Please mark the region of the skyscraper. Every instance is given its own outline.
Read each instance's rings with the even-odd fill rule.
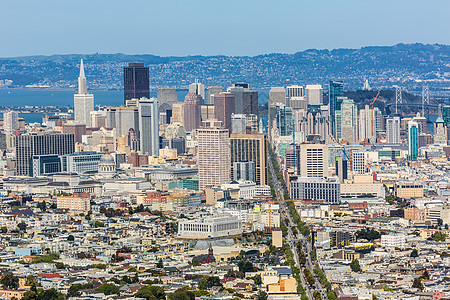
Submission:
[[[159,119],[158,100],[155,98],[148,99],[144,98],[141,98],[138,103],[139,119],[139,126],[140,148],[141,153],[147,153],[150,155],[159,155]]]
[[[149,68],[145,67],[143,63],[129,63],[128,67],[124,67],[124,101],[132,99],[139,99],[143,97],[150,98],[149,77]]]
[[[287,136],[292,135],[293,127],[293,119],[292,108],[288,107],[284,105],[277,105],[276,108],[276,124],[279,131],[279,135],[282,136]]]
[[[226,92],[226,93],[222,92],[214,95],[214,110],[216,119],[222,122],[224,128],[231,129],[231,116],[235,110],[235,98],[234,94]]]
[[[210,128],[197,129],[198,145],[198,165],[199,185],[200,191],[210,186],[217,186],[230,181],[230,141],[228,129]]]
[[[219,93],[223,91],[223,87],[221,86],[209,86],[207,89],[205,102],[206,102],[207,105],[214,105],[214,95]]]
[[[417,122],[413,121],[409,121],[408,124],[408,149],[409,153],[408,158],[410,160],[417,160],[419,151],[418,141],[419,131],[420,133],[419,125]]]
[[[301,177],[328,177],[328,146],[324,144],[301,144],[300,151],[300,173],[299,171]]]
[[[158,87],[157,97],[159,105],[160,106],[167,103],[168,104],[172,107],[173,103],[177,103],[177,92],[175,87],[160,87],[159,89]]]
[[[363,142],[367,139],[374,141],[374,137],[376,136],[375,131],[376,127],[375,129],[376,123],[374,117],[374,110],[369,107],[369,105],[365,105],[365,108],[360,110],[359,113],[359,117],[358,134],[359,136],[358,141]]]
[[[237,83],[228,88],[227,91],[235,95],[235,114],[253,114],[258,115],[258,91],[253,91],[249,89],[249,85],[244,83]]]
[[[17,129],[19,129],[18,114],[16,111],[9,111],[5,113],[4,114],[4,128],[5,132],[10,133],[11,133]]]
[[[336,172],[336,176],[338,176],[342,184],[346,178],[347,180],[348,178],[348,160],[342,157],[336,157],[335,168]]]
[[[311,104],[315,105],[319,105],[323,104],[323,90],[321,85],[307,85],[305,90],[306,98],[308,105],[312,105]]]
[[[27,134],[21,135],[16,138],[16,173],[20,176],[29,176],[30,171],[33,167],[30,160],[34,155],[64,155],[73,153],[75,149],[74,140],[74,134],[68,134],[42,133],[37,134],[33,133],[34,134]]]
[[[443,119],[441,118],[437,118],[434,124],[434,143],[436,144],[443,145],[447,145],[447,136],[448,138],[447,128]]]
[[[237,166],[233,163],[246,162],[255,162],[256,172],[256,183],[260,185],[265,185],[267,182],[267,165],[266,158],[267,136],[262,134],[232,134],[230,137],[231,159],[232,167],[232,174],[234,174],[234,167]]]
[[[200,128],[201,122],[201,102],[202,98],[200,95],[193,93],[188,93],[185,98],[184,105],[184,126],[186,131],[190,131]]]
[[[387,143],[390,144],[398,144],[401,142],[400,137],[400,117],[391,117],[386,120],[386,127]]]
[[[195,81],[195,82],[189,85],[189,93],[195,94],[200,96],[201,98],[200,104],[204,104],[205,98],[205,89],[204,84],[198,82],[197,78]]]
[[[284,87],[272,87],[269,92],[269,105],[275,103],[281,103],[285,105],[286,105],[286,92]]]
[[[231,119],[231,134],[245,134],[246,132],[246,119],[244,114],[232,114]]]
[[[90,120],[90,112],[94,110],[94,95],[87,93],[87,86],[84,68],[83,61],[81,58],[80,67],[80,73],[78,79],[78,94],[74,94],[74,106],[75,122],[86,125],[87,127],[91,127]]]
[[[341,140],[348,142],[348,141],[352,142],[356,142],[357,138],[357,107],[352,99],[344,99],[341,105],[340,126],[340,136]]]
[[[110,128],[115,128],[116,130],[117,136],[122,136],[128,133],[131,128],[138,132],[139,128],[139,116],[138,107],[119,106],[121,107],[106,107],[106,126]]]
[[[446,105],[442,107],[442,119],[443,119],[446,126],[449,126],[450,124],[450,105]]]
[[[335,134],[335,125],[334,127],[335,121],[335,112],[336,110],[340,110],[341,109],[337,107],[337,97],[342,97],[344,96],[343,89],[343,85],[344,85],[343,81],[330,81],[329,84],[329,102],[330,114],[333,127],[332,126],[333,134]]]

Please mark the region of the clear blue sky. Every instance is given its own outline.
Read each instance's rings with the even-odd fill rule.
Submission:
[[[88,0],[69,1],[65,0],[0,0],[0,57],[41,54],[100,53],[154,54],[163,56],[176,55],[254,55],[273,52],[292,53],[311,48],[357,48],[370,45],[389,45],[414,42],[450,44],[450,17],[450,0],[444,0],[258,0]]]

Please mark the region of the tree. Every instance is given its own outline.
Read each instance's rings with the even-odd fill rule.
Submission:
[[[0,280],[0,284],[2,284],[3,288],[10,289],[18,289],[19,285],[19,278],[11,273],[7,273],[7,274],[3,276]]]
[[[210,288],[214,286],[218,286],[222,287],[222,283],[220,282],[220,278],[215,276],[211,276],[206,279],[208,284],[209,289]]]
[[[65,299],[64,295],[60,292],[53,288],[45,290],[43,290],[37,294],[37,299],[42,300],[63,300]]]
[[[164,265],[162,259],[159,259],[159,260],[156,265],[157,268],[164,268]]]
[[[360,266],[359,261],[358,259],[353,259],[351,263],[350,262],[350,266],[353,272],[360,272],[362,271]]]
[[[67,239],[69,241],[74,241],[75,239],[73,235],[69,235]]]
[[[171,300],[195,300],[195,294],[191,291],[188,290],[184,288],[182,288],[177,290],[173,293],[168,295],[168,299]]]
[[[104,222],[98,221],[97,220],[94,224],[95,229],[96,228],[101,227],[105,227]]]
[[[47,208],[46,202],[44,201],[40,202],[35,206],[38,208],[42,211],[45,212]]]
[[[327,298],[330,300],[338,300],[338,299],[336,295],[333,291],[327,293]]]
[[[1,233],[7,233],[8,231],[7,227],[6,226],[2,226],[0,229]]]
[[[314,291],[313,295],[313,299],[316,300],[321,300],[322,298],[320,292],[316,291]]]
[[[429,279],[429,274],[427,270],[425,270],[421,277],[422,279],[429,280],[430,278]]]
[[[38,283],[36,277],[32,275],[28,275],[25,283],[26,286],[38,286]]]
[[[119,287],[112,283],[103,283],[101,286],[96,289],[98,291],[106,295],[110,295],[117,294],[118,296],[119,292]]]
[[[413,282],[413,283],[412,287],[421,290],[423,289],[423,286],[420,278],[415,278]]]
[[[143,298],[150,300],[151,299],[161,300],[165,300],[166,299],[166,295],[163,288],[159,286],[156,286],[150,285],[140,289],[135,295],[136,297]]]
[[[244,273],[247,272],[254,272],[254,268],[253,264],[249,261],[242,261],[242,260],[238,262],[239,271]]]
[[[90,283],[86,284],[74,284],[69,287],[67,294],[68,297],[75,297],[80,295],[79,291],[81,290],[88,289],[92,289],[93,287],[94,286]]]
[[[27,227],[26,223],[24,222],[22,222],[18,224],[17,227],[18,227],[20,231],[25,231]]]
[[[267,300],[268,298],[267,293],[264,291],[260,290],[258,293],[257,298],[255,299],[260,300]]]
[[[206,279],[201,279],[200,281],[199,279],[198,285],[198,289],[201,290],[207,290],[209,288],[208,283]]]
[[[413,249],[411,252],[410,257],[418,257],[419,256],[418,253],[417,249]]]

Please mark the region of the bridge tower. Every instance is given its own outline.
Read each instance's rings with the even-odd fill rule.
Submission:
[[[429,105],[430,104],[429,89],[428,85],[426,85],[422,87],[422,116],[426,117],[425,116],[425,106]]]
[[[395,86],[396,90],[395,106],[396,114],[398,114],[398,104],[402,104],[403,100],[402,102],[402,87],[398,86]]]

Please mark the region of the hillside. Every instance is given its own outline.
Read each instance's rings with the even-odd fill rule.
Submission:
[[[207,56],[163,57],[150,55],[102,54],[82,55],[78,54],[5,58],[0,58],[0,79],[11,79],[16,87],[31,85],[45,85],[57,88],[75,87],[77,81],[79,61],[82,57],[85,61],[86,71],[90,88],[101,89],[122,89],[122,68],[129,62],[143,62],[150,67],[151,86],[175,86],[182,89],[197,78],[206,85],[217,85],[228,86],[234,82],[248,82],[253,88],[266,89],[272,86],[282,86],[293,84],[319,83],[324,85],[331,79],[344,79],[347,89],[356,90],[361,88],[365,79],[368,79],[371,86],[377,89],[391,89],[393,85],[400,85],[411,91],[419,91],[425,80],[432,91],[447,91],[450,78],[450,45],[399,44],[394,46],[378,47],[365,47],[358,49],[308,50],[291,54],[268,54],[251,57]]]

